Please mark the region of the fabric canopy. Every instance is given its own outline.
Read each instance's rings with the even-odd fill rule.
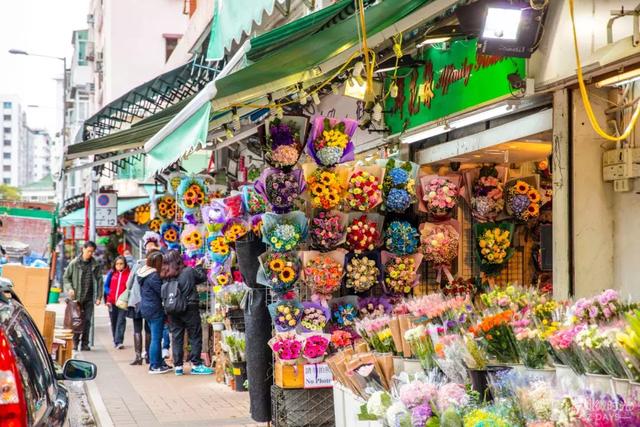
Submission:
[[[211,103],[206,103],[192,116],[185,122],[150,150],[146,158],[147,173],[148,177],[152,176],[159,170],[163,169],[180,158],[183,154],[191,149],[195,149],[199,145],[203,146],[206,144],[211,107]]]
[[[117,211],[118,215],[122,215],[131,210],[150,202],[149,198],[144,197],[140,198],[118,199]],[[82,226],[85,222],[85,209],[84,208],[73,211],[60,219],[60,224],[62,227],[77,226]]]

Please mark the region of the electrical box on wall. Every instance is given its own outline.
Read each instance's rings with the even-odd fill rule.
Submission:
[[[613,181],[614,185],[614,191],[619,192],[625,192],[632,191],[633,185],[632,179],[640,177],[640,148],[622,148],[605,151],[603,154],[603,179],[608,182]]]

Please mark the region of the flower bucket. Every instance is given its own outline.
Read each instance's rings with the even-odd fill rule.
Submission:
[[[483,401],[493,401],[493,396],[489,388],[488,371],[487,369],[467,369],[468,373],[471,380],[472,389],[478,393]]]
[[[625,378],[612,378],[613,387],[616,395],[626,401],[630,396],[631,385],[629,380]]]
[[[629,382],[630,386],[629,389],[628,398],[631,400],[636,400],[640,399],[640,382],[635,382],[631,381]]]
[[[213,324],[212,322],[212,327],[213,331],[215,331],[219,332],[224,330],[225,328],[225,326],[223,322],[214,322]]]
[[[247,378],[246,362],[233,362],[233,374],[235,386],[234,390],[239,392],[248,391],[245,387],[245,383]]]
[[[553,384],[556,379],[556,368],[526,368],[527,373],[533,378],[548,382]]]
[[[555,364],[556,376],[556,383],[560,388],[562,390],[574,390],[580,388],[581,381],[579,376],[567,365]]]
[[[55,304],[59,303],[59,301],[61,290],[60,288],[52,287],[50,290],[48,298],[48,304]]]
[[[610,375],[597,374],[585,373],[585,381],[587,388],[594,392],[599,392],[605,394],[612,394],[614,391],[612,381]]]
[[[414,375],[418,373],[423,373],[424,371],[421,365],[421,362],[417,359],[404,358],[403,361],[403,371],[410,375]]]

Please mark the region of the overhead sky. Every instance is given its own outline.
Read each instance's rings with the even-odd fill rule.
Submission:
[[[28,105],[37,105],[41,108],[26,108],[28,125],[32,127],[44,127],[53,135],[61,129],[62,114],[59,108],[61,101],[57,99],[55,78],[62,78],[62,61],[19,55],[10,55],[7,50],[14,48],[34,53],[61,57],[66,56],[69,65],[72,52],[71,38],[73,30],[87,28],[86,20],[89,7],[89,0],[0,0],[0,94],[18,94],[24,109]]]

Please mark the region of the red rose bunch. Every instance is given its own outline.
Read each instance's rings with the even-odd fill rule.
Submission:
[[[368,172],[359,170],[352,174],[348,183],[349,186],[346,198],[349,205],[352,210],[366,211],[372,209],[380,203],[381,199],[381,187],[378,178]]]
[[[369,221],[366,215],[363,215],[358,218],[354,219],[347,228],[347,236],[346,238],[349,249],[356,253],[360,253],[364,251],[371,251],[375,248],[380,237],[380,233],[376,221]]]

